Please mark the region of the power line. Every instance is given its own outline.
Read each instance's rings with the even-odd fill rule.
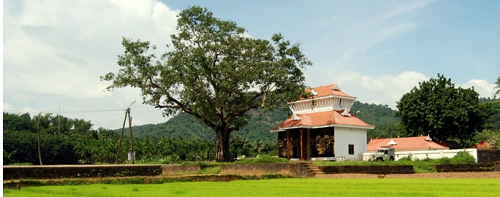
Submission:
[[[19,112],[25,112],[29,113],[33,112],[37,113],[41,112],[48,113],[58,113],[62,114],[73,113],[93,113],[108,112],[112,112],[123,111],[127,109],[106,109],[104,110],[69,110],[65,111],[51,110],[3,110],[3,112],[8,112],[12,113]]]

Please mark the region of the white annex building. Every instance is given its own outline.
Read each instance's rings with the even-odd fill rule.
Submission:
[[[357,98],[346,94],[335,84],[306,89],[305,91],[311,95],[309,98],[287,103],[294,114],[276,128],[271,129],[271,132],[278,132],[279,156],[287,158],[291,160],[341,160],[345,159],[354,160],[359,160],[361,154],[367,151],[367,130],[376,128],[374,126],[366,123],[349,111]]]

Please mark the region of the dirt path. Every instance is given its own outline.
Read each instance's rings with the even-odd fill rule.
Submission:
[[[449,173],[428,173],[406,174],[393,174],[381,175],[381,177],[376,174],[319,174],[314,177],[316,178],[344,178],[348,179],[353,178],[406,178],[489,178],[500,179],[500,172],[451,172]]]

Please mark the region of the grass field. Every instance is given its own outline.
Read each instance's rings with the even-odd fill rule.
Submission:
[[[3,195],[7,197],[12,196],[34,197],[55,196],[91,196],[95,197],[134,196],[187,196],[208,197],[212,196],[216,197],[231,196],[243,197],[248,196],[284,196],[291,197],[295,196],[299,197],[312,196],[368,196],[372,197],[381,196],[388,197],[405,196],[431,196],[442,197],[446,196],[461,197],[472,196],[476,197],[487,196],[500,196],[500,179],[273,179],[271,180],[254,180],[223,182],[180,182],[159,184],[123,185],[108,185],[104,184],[71,186],[59,186],[25,187],[20,190],[4,189]]]

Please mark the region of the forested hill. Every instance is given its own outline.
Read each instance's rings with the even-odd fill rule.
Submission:
[[[160,137],[164,136],[170,138],[197,139],[215,140],[216,136],[214,131],[195,118],[185,113],[181,113],[165,122],[156,125],[152,124],[133,127],[133,135],[141,138],[148,137]],[[275,142],[277,138],[277,134],[268,130],[278,125],[288,118],[291,113],[288,109],[274,109],[276,110],[266,112],[262,114],[262,110],[254,110],[250,111],[250,118],[248,124],[239,130],[232,133],[233,136],[239,135],[252,141],[257,140],[264,142]],[[380,105],[361,103],[356,101],[352,107],[351,111],[368,123],[376,126],[375,130],[368,133],[368,137],[387,137],[396,136],[399,120],[396,116],[394,111],[386,105]],[[119,128],[116,132],[122,132]]]
[[[365,122],[376,126],[374,130],[369,130],[366,137],[373,138],[383,138],[396,137],[402,133],[402,127],[400,126],[399,119],[396,115],[396,111],[392,109],[386,105],[379,105],[373,104],[363,103],[356,101],[352,107],[351,112],[354,113]]]

